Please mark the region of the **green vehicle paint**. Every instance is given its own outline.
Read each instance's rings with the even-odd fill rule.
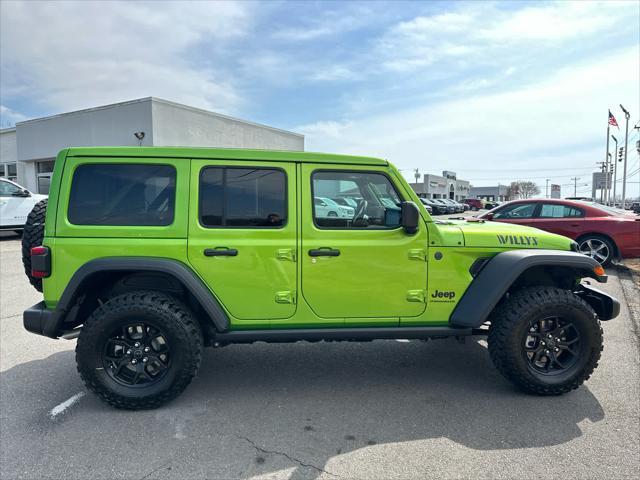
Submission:
[[[310,153],[196,148],[130,147],[67,148],[58,154],[52,180],[46,219],[44,244],[52,250],[52,273],[43,283],[46,308],[54,309],[70,279],[82,265],[97,258],[137,256],[174,259],[188,266],[207,286],[229,316],[231,330],[259,328],[297,328],[351,326],[445,326],[453,310],[473,279],[468,269],[479,258],[489,258],[501,252],[521,248],[571,251],[570,239],[531,228],[501,223],[458,220],[434,221],[397,169],[386,161],[374,158]],[[72,225],[67,218],[67,206],[74,169],[84,163],[149,163],[171,165],[176,169],[176,205],[174,223],[165,227],[113,227]],[[404,201],[413,201],[419,207],[421,222],[416,235],[407,235],[402,228],[373,230],[341,230],[319,229],[313,223],[310,173],[317,170],[340,170],[377,172],[388,176]],[[288,222],[283,229],[205,228],[198,221],[198,181],[201,168],[208,166],[277,167],[285,171],[287,179]],[[243,253],[235,257],[204,257],[203,249],[217,247],[236,248]],[[310,248],[336,247],[343,253],[338,257],[309,257],[306,253]]]

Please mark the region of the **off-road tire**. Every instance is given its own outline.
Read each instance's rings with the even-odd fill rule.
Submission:
[[[603,348],[603,332],[596,314],[589,304],[570,291],[552,287],[530,287],[516,292],[502,302],[493,313],[488,338],[488,347],[491,359],[499,372],[510,381],[526,392],[542,395],[560,395],[577,388],[589,378],[598,364]],[[530,368],[524,354],[524,340],[531,321],[553,315],[564,315],[571,319],[578,329],[581,337],[581,348],[575,364],[557,375],[543,375]]]
[[[203,336],[198,322],[188,308],[175,298],[164,294],[152,291],[140,291],[120,295],[112,298],[95,310],[84,324],[77,341],[76,352],[77,368],[87,388],[113,407],[132,410],[155,408],[175,398],[184,391],[198,371],[201,360],[203,345]],[[112,331],[135,320],[144,320],[162,330],[168,338],[172,353],[172,362],[164,377],[148,386],[131,387],[120,384],[105,372],[102,356],[104,345]]]
[[[37,203],[29,214],[22,232],[22,260],[25,272],[31,284],[37,291],[42,292],[42,278],[36,278],[31,275],[31,248],[42,245],[44,237],[45,218],[48,199],[44,199]]]

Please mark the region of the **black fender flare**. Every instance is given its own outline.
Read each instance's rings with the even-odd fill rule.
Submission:
[[[601,265],[595,260],[585,255],[568,251],[525,249],[519,249],[499,253],[485,263],[467,289],[451,314],[449,322],[451,326],[465,328],[478,328],[486,322],[494,308],[521,274],[533,267],[541,266],[568,267],[576,273],[576,277],[591,277],[602,283],[607,281],[607,275],[597,275],[594,270]]]
[[[104,257],[89,261],[83,265],[74,273],[61,296],[56,308],[57,325],[53,327],[57,332],[48,332],[49,336],[57,334],[64,321],[66,315],[73,306],[78,292],[84,282],[88,280],[94,274],[112,271],[117,272],[161,272],[172,276],[188,290],[200,304],[211,320],[216,329],[220,332],[226,332],[229,327],[229,318],[215,296],[199,277],[185,264],[177,260],[152,257]]]

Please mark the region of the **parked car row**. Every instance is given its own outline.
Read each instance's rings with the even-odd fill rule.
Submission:
[[[425,207],[429,207],[428,210],[435,215],[453,214],[458,213],[462,213],[469,210],[469,206],[465,204],[457,202],[453,200],[449,199],[433,199],[419,198]]]
[[[579,251],[595,259],[603,265],[607,265],[617,258],[640,257],[640,216],[628,211],[591,202],[583,201],[540,199],[528,199],[508,202],[479,216],[480,219],[530,226],[571,238],[577,242]]]

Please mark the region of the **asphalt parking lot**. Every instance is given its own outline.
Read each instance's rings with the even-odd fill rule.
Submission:
[[[379,341],[359,344],[337,343],[232,346],[206,350],[199,376],[181,397],[161,409],[141,412],[118,411],[107,406],[85,390],[75,369],[74,341],[52,340],[29,334],[22,328],[22,311],[42,298],[27,282],[20,261],[20,243],[16,236],[0,234],[0,419],[0,478],[136,479],[231,478],[274,479],[335,478],[637,478],[640,473],[640,347],[615,270],[603,288],[623,301],[620,317],[604,324],[605,348],[599,368],[582,388],[565,396],[553,398],[534,397],[518,392],[493,369],[483,341],[442,340],[427,342]]]

